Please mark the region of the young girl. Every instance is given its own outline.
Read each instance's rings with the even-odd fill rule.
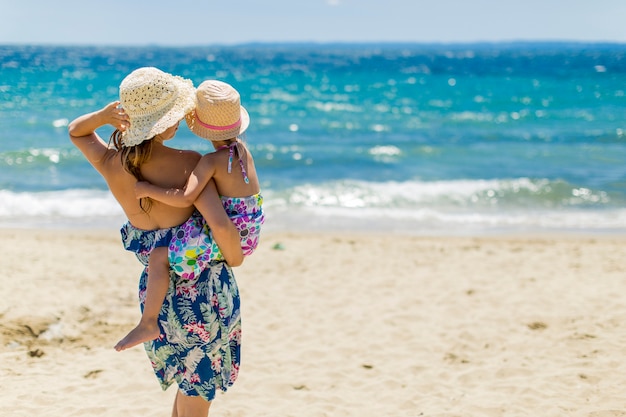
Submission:
[[[209,181],[213,179],[225,210],[239,232],[243,252],[245,256],[251,255],[258,245],[261,226],[265,220],[262,205],[263,200],[253,158],[248,148],[238,137],[244,133],[250,122],[248,113],[240,103],[240,94],[229,84],[215,80],[207,80],[196,89],[196,110],[186,115],[187,125],[195,134],[212,142],[215,152],[204,155],[191,173],[184,189],[162,188],[145,181],[138,182],[135,189],[137,198],[147,197],[175,207],[186,207],[193,204]],[[212,235],[203,225],[192,225],[178,231],[172,240],[167,251],[163,248],[154,249],[150,258],[147,293],[143,315],[137,327],[118,343],[115,349],[122,350],[158,336],[157,316],[169,285],[169,267],[184,279],[192,279],[212,262],[225,260]],[[235,169],[239,173],[233,173],[233,165],[239,165]],[[199,208],[204,217],[203,209]]]

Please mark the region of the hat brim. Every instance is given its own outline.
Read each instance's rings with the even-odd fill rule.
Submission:
[[[240,118],[241,122],[239,126],[232,129],[224,130],[213,130],[201,125],[202,124],[196,122],[196,116],[194,111],[186,114],[185,118],[187,125],[192,132],[198,136],[211,141],[221,141],[235,138],[243,134],[249,126],[250,122],[250,118],[246,109],[242,106],[240,106]]]

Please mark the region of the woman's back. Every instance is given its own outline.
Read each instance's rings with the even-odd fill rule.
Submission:
[[[120,151],[109,150],[110,154],[106,158],[100,171],[109,186],[112,193],[123,209],[130,223],[139,229],[150,230],[173,227],[181,224],[188,219],[194,210],[193,206],[183,208],[169,206],[152,199],[148,204],[143,200],[144,211],[135,195],[135,184],[138,180],[122,167]],[[144,179],[160,186],[170,188],[180,188],[184,186],[190,173],[200,159],[200,155],[196,152],[179,150],[167,147],[157,141],[153,141],[150,158],[141,165],[141,174]]]

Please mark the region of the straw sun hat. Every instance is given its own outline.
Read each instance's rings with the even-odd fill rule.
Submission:
[[[181,120],[188,112],[192,111],[195,105],[194,95],[195,91],[192,81],[166,73],[154,67],[144,67],[136,70],[127,75],[120,85],[120,104],[130,118],[130,128],[123,133],[122,142],[125,147],[135,146],[163,132]]]
[[[240,135],[248,128],[250,121],[249,115],[245,108],[240,105],[240,95],[230,84],[215,80],[207,80],[198,86],[196,93],[196,110],[186,115],[187,125],[197,136],[213,141],[220,141],[234,138]]]

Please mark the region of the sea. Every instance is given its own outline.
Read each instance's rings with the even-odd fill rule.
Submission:
[[[217,45],[180,47],[134,46],[0,45],[0,228],[117,228],[126,220],[101,177],[72,145],[66,132],[69,121],[117,99],[121,80],[137,67],[152,66],[192,80],[196,86],[208,78],[229,82],[241,93],[242,103],[250,113],[251,123],[245,138],[255,158],[264,197],[268,231],[397,233],[423,236],[563,233],[604,235],[626,233],[626,44],[549,42],[461,44],[318,44],[314,43]],[[169,146],[207,153],[213,149],[210,143],[193,135],[183,123]],[[107,139],[113,128],[106,126],[97,131]]]

